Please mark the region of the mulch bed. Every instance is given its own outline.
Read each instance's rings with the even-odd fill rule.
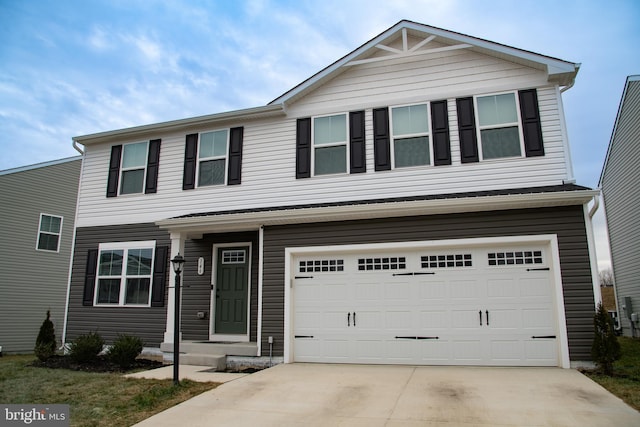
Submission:
[[[103,357],[98,357],[95,361],[88,363],[76,363],[68,356],[55,355],[45,361],[36,360],[29,366],[57,369],[65,369],[77,371],[92,372],[122,373],[137,370],[145,370],[157,368],[164,366],[162,362],[143,359],[137,359],[132,366],[125,370],[121,369],[117,364],[113,364]]]

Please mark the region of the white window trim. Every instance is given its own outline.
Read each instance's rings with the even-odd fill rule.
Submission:
[[[519,98],[517,91],[507,91],[503,92],[490,93],[474,96],[473,98],[475,114],[475,120],[478,148],[479,161],[501,161],[511,159],[517,159],[526,157],[525,149]],[[484,160],[481,133],[482,130],[503,128],[517,126],[520,146],[520,156],[514,156],[495,158]],[[513,122],[509,123],[503,123],[499,125],[492,125],[480,126],[479,119],[478,98],[493,96],[504,95],[505,94],[513,94],[515,99],[515,105],[517,117],[517,123]]]
[[[120,162],[121,165],[119,173],[118,182],[118,196],[129,196],[141,194],[144,194],[145,190],[146,183],[149,151],[149,140],[145,141],[140,141],[123,144]],[[125,168],[124,165],[125,147],[128,145],[140,144],[141,143],[146,143],[145,155],[145,159],[143,167],[135,167]],[[122,178],[125,171],[132,171],[139,170],[141,169],[144,171],[141,191],[136,193],[122,193],[122,189],[123,185]]]
[[[349,148],[350,134],[350,118],[348,112],[341,112],[315,116],[312,117],[311,122],[311,164],[312,176],[337,176],[349,174],[350,162],[350,152]],[[337,116],[341,115],[345,116],[346,129],[345,132],[345,141],[320,145],[316,147],[315,142],[315,119],[319,118]],[[330,174],[321,174],[317,175],[315,171],[315,154],[316,148],[339,147],[345,145],[345,172],[334,173]]]
[[[204,187],[202,188],[221,186],[227,185],[229,161],[230,139],[230,128],[223,128],[204,131],[198,134],[198,141],[196,161],[196,174],[195,178],[196,182],[196,188]],[[200,158],[202,135],[209,133],[219,132],[220,131],[227,131],[226,146],[226,151],[224,156],[215,156]],[[225,159],[224,182],[219,184],[200,185],[199,173],[200,171],[200,163],[204,161],[220,160]]]
[[[96,268],[96,277],[94,287],[94,306],[101,307],[134,307],[138,308],[151,306],[153,283],[153,275],[155,259],[156,241],[151,241],[119,242],[100,243],[98,249],[98,256]],[[106,250],[123,250],[123,260],[122,271],[120,277],[120,291],[118,304],[110,304],[98,303],[99,279],[102,277],[99,275],[100,259],[101,253]],[[126,262],[128,250],[133,249],[147,249],[152,248],[151,265],[151,272],[149,276],[146,275],[142,276],[135,275],[127,276],[126,271]],[[150,277],[149,292],[149,300],[147,304],[125,304],[126,292],[126,278],[138,278],[141,277]]]
[[[38,251],[54,253],[59,253],[61,241],[63,226],[63,218],[62,216],[45,213],[41,213],[40,216],[39,222],[35,249]],[[59,218],[60,220],[60,229],[59,233],[55,233],[47,232],[41,230],[42,222],[44,216]],[[55,251],[46,249],[39,249],[40,236],[44,233],[50,235],[58,235],[58,242],[57,247]]]
[[[432,130],[430,102],[422,102],[420,103],[405,104],[390,106],[389,109],[389,131],[391,144],[390,147],[391,163],[392,169],[402,169],[400,170],[418,168],[429,166],[433,166]],[[417,106],[419,105],[426,105],[427,109],[427,122],[429,130],[425,133],[405,134],[396,137],[393,132],[393,109],[405,107]],[[396,167],[395,160],[395,139],[403,139],[417,137],[421,136],[427,136],[429,140],[428,144],[429,156],[429,164],[410,166]]]

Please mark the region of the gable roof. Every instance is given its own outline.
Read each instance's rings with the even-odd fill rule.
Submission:
[[[635,82],[640,82],[640,75],[632,75],[627,77],[616,117],[613,128],[603,166],[599,180],[598,186],[602,186],[604,177],[609,161],[618,128],[621,122],[621,118],[627,97],[630,91],[630,86]],[[636,95],[636,106],[639,98]],[[634,83],[639,85],[640,83]]]
[[[563,86],[568,86],[572,85],[581,64],[567,61],[455,32],[407,20],[402,20],[356,49],[272,101],[268,105],[290,103],[310,92],[327,81],[334,78],[348,67],[362,63],[398,58],[407,55],[425,55],[439,51],[463,48],[468,48],[477,52],[496,57],[545,71],[548,76],[548,80]],[[424,40],[410,48],[406,42],[408,36],[420,37]],[[403,50],[391,48],[388,44],[395,41],[401,37],[403,38]],[[434,49],[429,49],[428,42],[435,40],[447,46]],[[387,51],[387,56],[371,57],[381,50]]]

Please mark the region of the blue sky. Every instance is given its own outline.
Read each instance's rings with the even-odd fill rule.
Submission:
[[[486,0],[347,0],[297,1],[255,0],[247,1],[61,0],[0,0],[0,170],[77,155],[70,142],[73,136],[263,105],[404,18],[582,64],[575,86],[564,94],[563,98],[577,184],[596,187],[626,76],[640,73],[640,2],[632,0],[589,1],[541,0],[498,1]]]

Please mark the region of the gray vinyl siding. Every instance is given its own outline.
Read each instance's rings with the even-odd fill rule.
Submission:
[[[561,267],[570,355],[570,360],[590,360],[590,352],[593,334],[592,325],[594,302],[587,237],[582,206],[564,207],[425,216],[333,223],[322,223],[268,227],[264,233],[264,270],[263,287],[262,348],[268,348],[267,337],[274,336],[274,355],[283,355],[284,311],[284,248],[291,247],[374,243],[525,235],[558,234]]]
[[[41,166],[37,165],[0,173],[0,198],[1,204],[0,239],[0,345],[6,353],[23,353],[32,352],[39,329],[46,316],[46,311],[50,310],[55,329],[56,337],[59,343],[63,329],[65,303],[79,179],[82,160],[76,157]],[[63,218],[58,252],[36,250],[41,212]]]
[[[182,294],[182,309],[181,313],[183,340],[209,340],[209,330],[211,311],[211,285],[212,279],[213,245],[229,243],[250,242],[252,246],[251,256],[250,321],[250,341],[255,342],[257,335],[257,314],[258,308],[257,299],[258,289],[257,285],[258,279],[258,235],[257,231],[238,233],[212,234],[204,235],[202,239],[194,240],[188,240],[185,245],[185,256],[186,260],[184,274],[184,286]],[[197,261],[199,257],[203,257],[205,261],[205,266],[203,275],[197,275]],[[200,319],[196,316],[198,312],[207,312],[206,319]]]
[[[601,181],[609,233],[610,244],[619,313],[624,335],[631,336],[631,330],[627,312],[623,311],[624,297],[631,297],[634,312],[640,313],[640,195],[638,189],[640,185],[640,170],[638,166],[640,161],[640,80],[628,82],[616,123]]]
[[[83,306],[83,295],[87,254],[90,249],[98,249],[99,243],[156,240],[156,246],[170,246],[169,234],[152,224],[131,224],[127,225],[81,228],[77,229],[70,290],[66,341],[70,342],[77,337],[92,331],[100,333],[107,343],[111,343],[119,333],[134,335],[143,339],[147,347],[158,347],[163,340],[166,326],[166,309],[167,293],[165,287],[165,303],[163,307],[105,307]],[[167,272],[167,285],[169,274],[174,274]]]

